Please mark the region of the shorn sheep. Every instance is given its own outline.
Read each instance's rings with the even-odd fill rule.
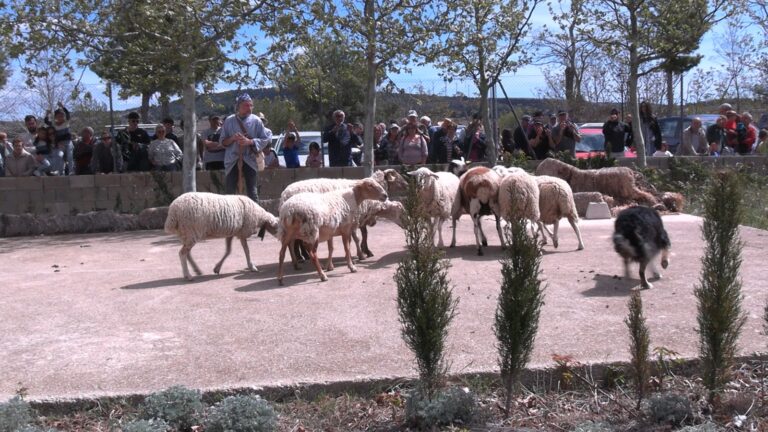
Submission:
[[[320,193],[354,187],[360,180],[341,179],[317,178],[295,182],[287,186],[281,194],[280,202],[280,206],[292,196],[304,192],[311,192]],[[400,173],[393,169],[386,169],[386,170],[374,172],[370,178],[378,182],[389,195],[407,189],[407,183]],[[355,229],[352,234],[356,247],[356,252],[360,260],[364,259],[364,253],[370,256],[374,255],[368,250],[362,250],[360,242]],[[367,229],[362,223],[360,226],[363,233],[363,238],[367,240]],[[300,248],[296,244],[293,249],[296,251]],[[328,246],[332,249],[332,244]]]
[[[183,245],[179,253],[184,278],[191,281],[193,277],[189,274],[188,261],[197,275],[203,274],[190,255],[192,247],[199,241],[215,238],[226,238],[226,252],[214,268],[214,273],[218,274],[224,261],[230,253],[233,236],[239,238],[245,253],[248,269],[252,271],[259,271],[252,263],[247,242],[248,237],[257,233],[262,240],[266,230],[275,236],[278,226],[278,219],[246,196],[236,195],[222,195],[199,192],[190,192],[177,197],[170,205],[164,228],[167,233],[178,235]]]
[[[296,240],[300,240],[308,251],[311,260],[314,264],[322,281],[326,281],[327,277],[320,265],[317,255],[318,242],[326,241],[337,235],[342,237],[347,264],[351,272],[357,271],[352,261],[349,244],[352,233],[358,222],[360,204],[367,199],[386,201],[388,197],[386,192],[378,182],[370,178],[359,181],[351,188],[321,193],[306,192],[295,195],[285,201],[280,208],[278,235],[281,242],[277,280],[282,286],[284,274],[283,268],[286,249]],[[332,258],[332,249],[329,249],[328,270],[333,269]],[[292,259],[296,260],[291,249]]]
[[[488,241],[482,229],[481,216],[491,215],[495,217],[496,228],[502,245],[504,244],[499,217],[498,192],[501,176],[497,171],[479,165],[468,170],[460,178],[458,191],[452,207],[451,215],[452,223],[452,236],[451,247],[455,247],[456,239],[456,222],[464,211],[472,218],[478,255],[483,255],[483,247],[487,247]]]
[[[438,247],[444,247],[442,232],[443,223],[451,217],[453,207],[459,186],[459,178],[451,172],[438,172],[436,173],[425,167],[422,167],[414,171],[407,173],[417,178],[419,185],[419,198],[424,210],[431,220],[431,234],[433,239],[436,229],[439,237]]]
[[[638,188],[636,184],[634,171],[626,167],[616,167],[586,170],[582,170],[553,158],[547,158],[536,167],[536,176],[546,175],[561,178],[569,184],[573,192],[598,192],[612,197],[619,203],[638,202],[654,206],[657,202],[653,195]]]
[[[551,234],[554,247],[558,248],[558,232],[559,222],[563,217],[567,218],[577,236],[578,242],[578,250],[583,250],[584,246],[578,224],[579,218],[572,191],[567,182],[560,178],[549,176],[536,176],[535,179],[539,189],[539,198],[540,230],[546,231],[544,224],[553,224],[554,226]],[[546,234],[543,234],[544,244],[546,244]]]

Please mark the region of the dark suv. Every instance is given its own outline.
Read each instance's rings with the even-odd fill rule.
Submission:
[[[675,154],[681,138],[681,132],[690,126],[692,119],[699,117],[702,121],[702,126],[706,132],[707,127],[715,123],[718,117],[718,114],[695,114],[682,117],[682,123],[680,116],[666,117],[658,119],[659,124],[663,141],[667,142],[671,153]]]

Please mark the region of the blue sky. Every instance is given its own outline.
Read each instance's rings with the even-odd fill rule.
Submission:
[[[394,75],[390,77],[398,87],[410,92],[420,87],[430,93],[453,95],[458,93],[473,96],[477,93],[474,84],[468,81],[455,80],[451,83],[445,83],[439,75],[435,68],[428,66],[413,67],[411,73]],[[538,89],[544,87],[544,78],[541,68],[537,66],[525,66],[515,73],[502,76],[502,83],[510,97],[536,97]],[[700,68],[709,69],[717,66],[720,61],[715,53],[714,42],[717,34],[723,31],[724,23],[705,35],[699,52],[705,55]],[[89,71],[85,71],[81,83],[84,90],[90,92],[96,99],[107,103],[108,99],[105,93],[105,85],[96,75]],[[543,4],[534,12],[533,21],[536,30],[545,25],[551,26],[552,22],[548,8]],[[140,98],[132,98],[127,100],[113,99],[115,109],[121,110],[138,106],[140,102]],[[217,90],[225,90],[235,87],[222,83]]]

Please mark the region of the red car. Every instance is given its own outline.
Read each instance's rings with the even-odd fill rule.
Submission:
[[[585,159],[589,157],[602,156],[605,154],[605,138],[602,132],[602,129],[594,128],[584,128],[579,130],[581,137],[581,141],[576,143],[575,150],[575,156],[579,159]],[[636,157],[635,153],[626,148],[623,155],[625,157]]]

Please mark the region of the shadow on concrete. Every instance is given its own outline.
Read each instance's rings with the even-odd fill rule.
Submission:
[[[174,237],[170,238],[154,241],[150,243],[151,245],[156,246],[161,246],[165,245],[174,244],[181,246],[181,242],[178,237]]]
[[[394,265],[397,265],[407,252],[404,250],[393,252],[385,255],[369,257],[362,261],[357,261],[356,265],[368,269],[373,270],[383,268],[387,268]]]
[[[145,282],[127,285],[119,288],[126,290],[147,289],[197,284],[224,278],[231,276],[231,274],[206,274],[199,276],[195,276],[194,280],[190,281],[186,281],[181,275],[178,277]]]
[[[639,286],[639,280],[629,279],[612,275],[599,274],[595,274],[593,278],[595,282],[595,286],[581,293],[583,296],[590,297],[605,297],[628,296]]]

